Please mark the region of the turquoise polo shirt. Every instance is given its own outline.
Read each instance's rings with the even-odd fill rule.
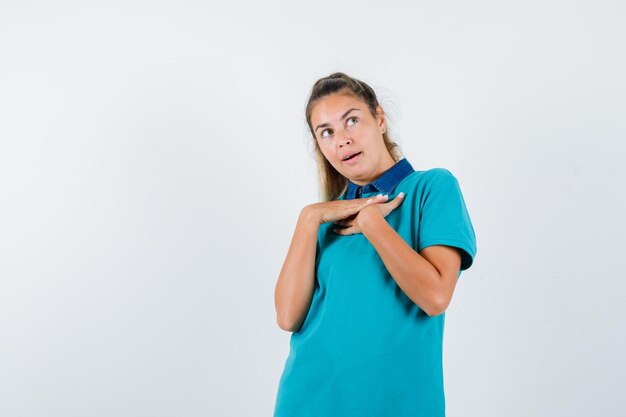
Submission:
[[[374,248],[363,234],[339,235],[333,232],[334,222],[328,222],[319,226],[316,259],[316,282],[311,304],[304,320],[299,329],[290,335],[290,349],[278,386],[273,417],[445,417],[445,410],[442,354],[445,312],[431,318],[404,293],[391,276]],[[441,167],[416,172],[405,157],[373,182],[362,187],[350,182],[346,192],[338,199],[366,198],[381,193],[389,194],[389,202],[401,191],[405,193],[405,200],[384,219],[416,252],[434,244],[457,247],[461,255],[460,273],[471,266],[476,253],[476,238],[458,181],[449,170]]]

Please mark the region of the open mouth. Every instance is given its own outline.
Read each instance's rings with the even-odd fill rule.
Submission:
[[[360,154],[362,152],[358,152],[358,153],[353,154],[344,159],[343,161],[346,161],[351,159]]]

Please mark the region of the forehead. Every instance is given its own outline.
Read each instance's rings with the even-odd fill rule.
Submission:
[[[311,122],[315,125],[319,123],[332,122],[340,118],[343,113],[351,108],[356,108],[366,112],[367,107],[366,103],[351,94],[343,93],[335,93],[321,99],[312,107],[311,114]]]

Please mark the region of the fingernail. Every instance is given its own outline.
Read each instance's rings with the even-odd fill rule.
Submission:
[[[371,198],[366,201],[368,203],[372,202],[372,199]]]
[[[402,192],[401,192],[397,195],[401,198],[405,197],[404,196],[404,193]]]
[[[375,197],[377,198],[381,198],[384,196],[381,194],[379,194]]]

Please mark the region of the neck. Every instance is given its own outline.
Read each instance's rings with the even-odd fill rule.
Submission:
[[[374,181],[390,168],[394,166],[396,162],[389,153],[387,153],[380,165],[376,170],[374,174],[368,179],[363,180],[359,180],[351,179],[354,184],[361,186],[365,185]]]

